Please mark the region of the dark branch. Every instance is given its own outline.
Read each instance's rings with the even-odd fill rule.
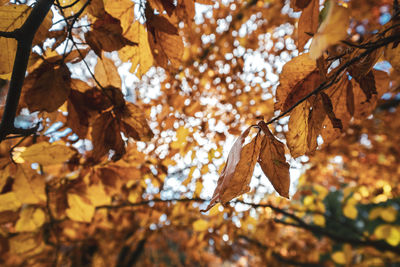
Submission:
[[[12,134],[30,135],[33,132],[37,130],[37,126],[31,129],[17,129],[14,125],[15,118],[18,105],[24,80],[33,40],[35,34],[42,23],[49,10],[52,5],[54,0],[39,0],[32,10],[32,11],[22,26],[18,29],[14,31],[15,37],[18,42],[13,68],[10,84],[9,91],[7,96],[6,103],[0,127],[0,142],[5,139],[7,135]]]

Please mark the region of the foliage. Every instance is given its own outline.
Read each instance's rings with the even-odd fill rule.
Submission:
[[[0,128],[0,263],[6,266],[159,266],[218,266],[225,263],[254,266],[334,266],[339,265],[384,266],[399,263],[400,245],[399,187],[397,183],[399,171],[398,74],[399,10],[398,1],[350,1],[320,0],[266,1],[154,0],[134,2],[130,0],[66,0],[29,2],[0,0],[0,74],[3,96],[7,95]],[[295,170],[300,163],[304,168]],[[214,193],[208,191],[216,185]]]

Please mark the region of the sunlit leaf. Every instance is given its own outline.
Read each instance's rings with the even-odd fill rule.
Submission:
[[[87,200],[76,194],[70,193],[67,194],[69,208],[66,211],[67,216],[72,220],[80,222],[85,222],[90,223],[94,215],[95,209],[95,207]]]

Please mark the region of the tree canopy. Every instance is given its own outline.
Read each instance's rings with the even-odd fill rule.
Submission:
[[[397,0],[324,0],[217,0],[58,0],[14,1],[0,0],[0,103],[0,265],[9,266],[314,266],[396,266],[400,261],[399,134],[400,8]]]

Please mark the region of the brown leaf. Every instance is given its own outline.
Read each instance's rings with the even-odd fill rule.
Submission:
[[[92,132],[91,136],[92,138],[93,148],[92,155],[95,160],[100,160],[104,155],[108,154],[110,149],[114,150],[113,160],[118,160],[125,152],[125,145],[120,133],[121,131],[120,126],[115,118],[113,117],[111,112],[105,112],[98,117],[95,121],[92,127]]]
[[[142,110],[137,106],[131,103],[127,103],[120,114],[122,118],[122,129],[126,135],[140,141],[149,141],[154,135],[147,123],[145,116]]]
[[[366,101],[369,102],[372,96],[377,94],[377,90],[376,89],[374,76],[372,71],[369,71],[366,75],[360,76],[354,76],[354,79],[359,83],[360,87],[364,93],[366,97]]]
[[[85,138],[87,134],[89,125],[89,111],[86,104],[85,97],[84,93],[80,92],[76,90],[71,90],[68,100],[67,105],[68,111],[67,120],[67,124],[72,130],[75,133],[81,138]]]
[[[266,135],[263,136],[262,141],[261,148],[259,156],[258,161],[264,173],[267,177],[275,189],[280,195],[284,197],[289,198],[290,177],[289,172],[289,165],[286,161],[285,154],[284,144],[275,138],[269,130],[267,125],[263,121],[259,123],[261,128]]]
[[[312,154],[316,149],[318,146],[317,138],[321,133],[324,120],[326,116],[326,115],[323,104],[321,98],[322,97],[318,95],[318,96],[313,98],[312,104],[312,108],[309,115],[307,143],[308,143],[308,153]]]
[[[145,16],[146,14],[146,20],[149,26],[157,30],[164,32],[168,34],[178,35],[178,31],[176,26],[171,23],[167,17],[160,14],[161,15],[156,15],[155,16],[154,11],[148,2],[146,5]]]
[[[66,65],[56,65],[45,63],[43,63],[40,67],[27,76],[23,88],[23,98],[24,104],[28,107],[31,112],[40,111],[52,112],[57,110],[66,100],[70,91],[70,73]],[[48,100],[44,100],[44,95],[45,97]]]
[[[336,117],[333,111],[333,106],[331,100],[327,94],[323,92],[320,93],[320,94],[322,98],[323,105],[326,113],[331,121],[333,127],[336,128],[343,130],[343,126],[341,120]]]
[[[252,127],[250,127],[245,130],[235,142],[230,152],[225,166],[218,180],[217,186],[210,203],[206,209],[201,211],[205,212],[212,208],[218,201],[224,205],[232,199],[249,191],[249,185],[257,159],[260,153],[261,143],[262,139],[258,133],[251,142],[243,147],[243,144]]]
[[[99,58],[98,59],[95,69],[95,76],[96,78],[103,87],[108,86],[112,86],[118,88],[121,86],[121,79],[117,69],[113,61],[110,59],[104,56],[104,54],[103,53],[103,57]]]
[[[353,89],[355,105],[354,113],[354,117],[360,119],[364,118],[370,115],[376,107],[378,99],[386,92],[389,91],[389,81],[387,73],[382,71],[373,70],[369,73],[370,77],[365,80],[369,80],[371,84],[373,79],[373,86],[369,84],[367,89],[365,88],[363,89],[360,83],[356,82],[354,78],[351,81]],[[370,90],[369,88],[375,89],[375,94],[370,94],[369,100],[365,90]],[[374,80],[376,76],[376,81]],[[366,85],[363,83],[365,87]]]
[[[316,69],[316,61],[310,59],[307,53],[306,53],[294,58],[290,61],[285,64],[279,77],[280,83],[276,91],[276,102],[274,106],[275,110],[284,110],[284,104],[288,96],[292,90],[297,84],[305,79],[310,73]]]
[[[96,20],[92,27],[92,31],[86,32],[85,35],[85,40],[98,56],[101,57],[102,51],[112,52],[120,49],[126,45],[130,45],[133,46],[137,44],[129,40],[122,36],[122,28],[119,20],[114,18],[110,15],[106,13],[106,15],[101,19]]]
[[[335,113],[336,118],[340,119],[342,123],[343,130],[347,130],[351,116],[347,108],[347,89],[349,81],[347,76],[343,75],[341,79],[336,83],[324,91],[329,97],[332,103],[333,109],[334,115]],[[331,120],[329,118],[325,118],[323,125],[322,133],[321,133],[324,143],[329,143],[334,140],[341,134],[342,130],[333,127]]]
[[[295,104],[301,99],[314,90],[320,83],[320,75],[318,70],[314,70],[309,74],[302,80],[298,82],[290,92],[287,97],[284,103],[283,107],[283,111],[287,110]]]
[[[350,115],[353,116],[355,111],[355,103],[354,98],[353,87],[351,82],[348,82],[347,85],[347,91],[346,102],[347,110],[348,110]]]
[[[315,34],[317,31],[319,23],[319,0],[296,0],[296,6],[303,10],[298,23],[298,48],[300,52],[304,50],[305,45],[311,37],[308,33]]]

